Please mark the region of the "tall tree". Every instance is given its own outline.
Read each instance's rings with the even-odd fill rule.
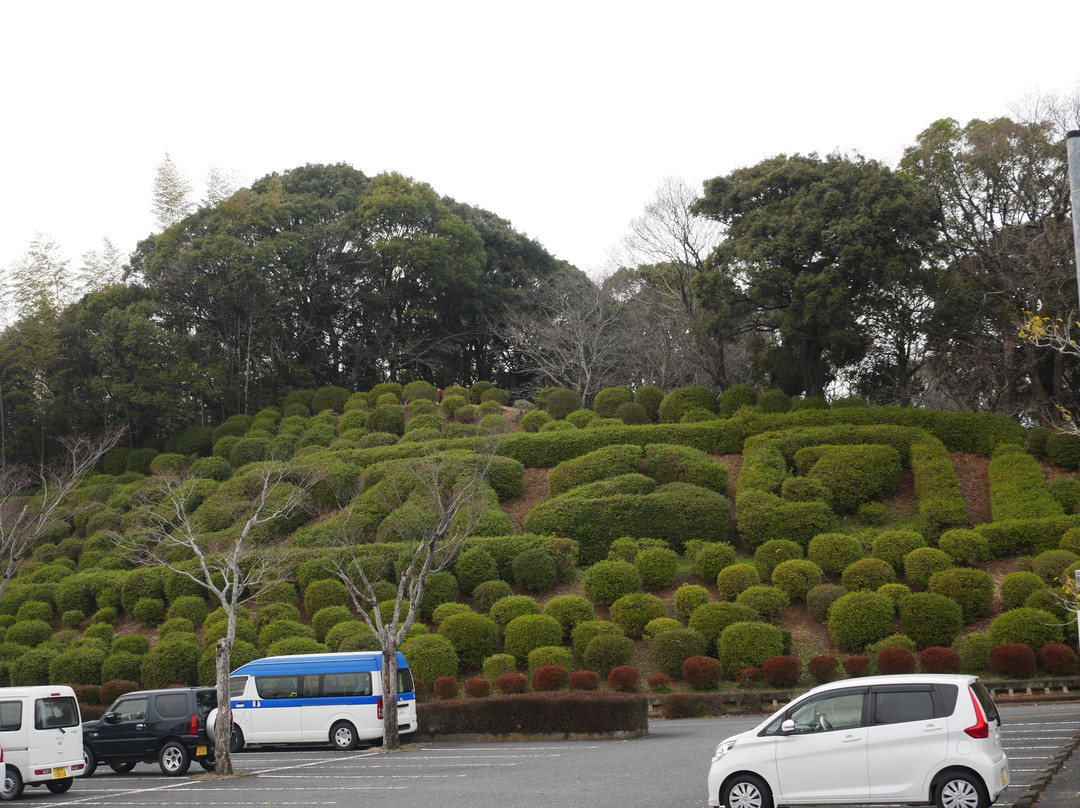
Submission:
[[[233,194],[239,186],[239,182],[235,172],[223,172],[215,166],[211,166],[207,172],[206,185],[206,194],[200,206],[205,207],[213,207],[221,203]]]
[[[801,371],[800,387],[807,395],[822,396],[837,372],[858,363],[866,353],[868,337],[862,318],[867,308],[878,304],[881,290],[919,268],[933,240],[936,210],[932,199],[877,161],[832,155],[820,160],[816,155],[779,156],[707,182],[705,195],[695,209],[727,226],[726,237],[709,258],[709,268],[696,279],[704,306],[714,311],[729,312],[745,307],[753,314],[757,328],[775,334],[783,347],[797,357]]]
[[[12,266],[10,272],[11,297],[17,315],[21,317],[36,316],[43,312],[57,312],[72,299],[73,290],[68,266],[69,262],[61,256],[59,244],[46,234],[37,233],[27,254]]]
[[[82,264],[76,274],[76,285],[80,295],[100,291],[108,286],[119,283],[122,279],[124,269],[123,264],[123,257],[118,248],[107,238],[103,238],[101,251],[89,251],[82,256]]]
[[[191,214],[194,208],[191,198],[192,188],[190,183],[179,170],[167,151],[164,158],[157,166],[153,188],[153,200],[152,209],[160,229],[165,230],[177,224]]]

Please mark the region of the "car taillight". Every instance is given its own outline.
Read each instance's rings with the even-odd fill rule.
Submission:
[[[989,732],[988,724],[981,707],[974,692],[969,687],[969,693],[975,713],[976,719],[976,723],[972,726],[965,729],[964,732],[974,739],[984,739],[988,738]]]
[[[383,699],[381,696],[377,698],[377,720],[383,720]]]
[[[197,716],[193,714],[190,719],[190,733],[188,734],[194,735],[198,734],[198,723]]]

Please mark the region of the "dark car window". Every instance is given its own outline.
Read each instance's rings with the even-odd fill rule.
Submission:
[[[217,707],[217,693],[213,690],[196,691],[196,706],[197,714],[201,717],[206,717],[211,711]]]
[[[47,697],[35,700],[35,729],[41,729],[62,728],[78,726],[80,722],[79,712],[74,697]]]
[[[148,700],[146,696],[135,697],[118,701],[112,711],[121,720],[140,720],[146,717],[147,704]]]
[[[1000,724],[1001,722],[999,714],[991,696],[985,687],[981,682],[976,682],[971,686],[971,690],[975,695],[988,721],[996,721]]]
[[[21,729],[22,723],[22,701],[2,701],[0,704],[0,731],[15,731]]]
[[[899,723],[931,719],[935,717],[935,706],[932,690],[878,692],[873,694],[874,700],[874,724],[878,725]]]
[[[160,694],[156,696],[155,703],[157,713],[164,718],[170,718],[183,717],[189,715],[188,696],[187,692],[178,692],[169,694]]]

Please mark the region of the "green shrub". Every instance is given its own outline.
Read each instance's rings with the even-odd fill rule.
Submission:
[[[150,651],[150,641],[145,635],[137,634],[127,634],[115,638],[112,645],[111,649],[113,653],[129,653],[141,657]]]
[[[305,637],[315,640],[315,633],[312,628],[296,621],[284,619],[270,621],[258,634],[258,644],[260,648],[267,649],[274,643],[287,637]]]
[[[782,629],[766,623],[756,622],[738,622],[726,627],[721,634],[718,643],[718,656],[727,677],[732,678],[745,669],[762,667],[766,659],[785,655],[790,643],[790,635]]]
[[[575,627],[580,623],[596,619],[593,605],[586,598],[575,595],[560,595],[552,598],[544,605],[543,614],[554,618],[562,625],[564,639],[569,640]]]
[[[842,648],[855,651],[863,649],[867,645],[887,636],[892,632],[895,616],[895,607],[891,600],[875,592],[867,591],[853,591],[835,601],[829,611],[828,618],[828,628],[835,643]]]
[[[15,616],[17,621],[25,621],[34,620],[38,621],[51,622],[55,615],[55,610],[53,604],[47,602],[32,600],[28,600],[19,607]]]
[[[53,659],[59,655],[59,651],[53,647],[44,646],[32,649],[22,654],[11,662],[9,670],[10,685],[14,687],[45,685],[49,683],[49,667]]]
[[[948,554],[935,548],[923,547],[912,551],[904,559],[903,569],[906,578],[913,588],[920,592],[927,589],[931,577],[936,573],[954,568],[955,562]]]
[[[512,564],[514,581],[528,591],[535,592],[543,592],[552,588],[557,581],[558,573],[555,559],[551,554],[538,547],[533,547],[523,551],[515,556]]]
[[[728,477],[728,470],[726,466],[713,460],[707,453],[691,447],[669,444],[648,444],[645,448],[645,457],[649,476],[662,484],[673,482],[685,482],[721,493],[727,491]]]
[[[582,659],[586,648],[593,639],[602,634],[612,634],[622,637],[626,636],[614,623],[604,620],[587,620],[578,623],[571,632],[571,643],[576,659]]]
[[[824,484],[832,493],[832,507],[839,513],[847,513],[855,511],[858,505],[882,494],[894,494],[900,481],[901,455],[893,447],[870,444],[863,445],[818,446],[801,450],[795,454],[796,467],[807,476]],[[807,455],[817,458],[812,464],[805,466],[802,458]]]
[[[47,641],[52,636],[52,629],[50,624],[40,619],[20,620],[9,627],[4,636],[4,642],[12,643],[33,648]]]
[[[1080,512],[1080,480],[1069,477],[1057,477],[1047,481],[1046,486],[1051,496],[1061,507],[1065,514],[1074,515]]]
[[[685,624],[690,618],[693,612],[700,606],[709,602],[708,590],[701,586],[693,584],[684,584],[675,591],[673,598],[676,615],[679,621]]]
[[[328,631],[335,625],[353,620],[352,610],[345,606],[326,606],[314,613],[311,619],[311,627],[318,642],[324,642]]]
[[[374,641],[377,649],[378,645],[373,633],[368,625],[361,620],[352,619],[337,623],[327,630],[323,641],[331,651],[336,652],[342,650],[341,646],[348,638],[369,638]]]
[[[684,625],[675,619],[667,617],[658,617],[649,621],[645,626],[642,632],[642,638],[650,642],[652,638],[661,632],[675,630],[684,628]]]
[[[489,615],[503,630],[513,620],[520,616],[541,614],[541,607],[533,598],[526,596],[509,595],[500,599],[491,606]]]
[[[483,674],[485,678],[492,682],[497,681],[499,677],[507,674],[514,673],[516,669],[516,662],[513,656],[506,654],[494,654],[483,661],[482,668]]]
[[[459,594],[457,579],[452,573],[443,571],[429,573],[418,613],[423,620],[430,621],[436,608],[443,603],[456,602]]]
[[[176,598],[170,605],[166,614],[166,618],[185,618],[189,620],[196,626],[201,626],[206,619],[207,611],[205,600],[198,596],[190,595]]]
[[[803,547],[797,543],[782,539],[774,539],[766,542],[757,548],[754,555],[754,561],[763,579],[767,579],[771,577],[775,568],[780,564],[789,560],[802,559],[804,555]]]
[[[723,418],[731,418],[742,406],[753,406],[757,404],[758,398],[756,391],[746,385],[737,384],[730,387],[722,393],[719,399],[719,405],[718,414]]]
[[[808,592],[806,600],[808,611],[822,621],[827,621],[829,610],[834,602],[844,595],[846,591],[842,586],[831,584],[823,584],[813,588]]]
[[[659,407],[663,400],[664,396],[663,392],[657,387],[650,385],[643,385],[636,390],[634,396],[634,403],[642,407],[646,414],[649,422],[656,422],[659,417]]]
[[[877,593],[886,597],[893,602],[894,606],[898,608],[901,601],[908,596],[912,594],[912,590],[907,585],[898,583],[892,584],[885,584],[877,590]]]
[[[609,606],[624,595],[641,591],[641,577],[636,567],[624,561],[600,561],[588,568],[584,576],[583,585],[585,595],[594,602]]]
[[[741,543],[748,549],[754,549],[772,539],[789,539],[806,547],[813,537],[825,532],[829,527],[832,511],[826,503],[818,501],[800,502],[787,502],[769,491],[743,487],[741,476],[735,508]]]
[[[607,418],[614,417],[616,412],[621,405],[632,402],[635,398],[633,393],[626,385],[601,389],[596,395],[593,402],[593,408],[599,416]]]
[[[1069,550],[1057,549],[1044,551],[1032,560],[1032,571],[1042,579],[1048,585],[1055,586],[1065,582],[1065,571],[1080,560],[1080,556]]]
[[[614,634],[602,634],[593,638],[586,647],[581,657],[585,669],[594,671],[605,679],[613,668],[632,664],[635,656],[633,641],[626,637]]]
[[[548,414],[555,420],[561,420],[574,411],[581,409],[582,403],[581,396],[575,391],[567,389],[558,389],[551,392],[547,397],[544,407]]]
[[[851,565],[863,558],[864,552],[862,545],[856,537],[838,533],[825,533],[814,537],[809,544],[807,554],[808,559],[818,565],[825,574],[834,575],[840,575]]]
[[[1043,610],[1026,607],[1019,607],[1002,613],[991,622],[988,632],[995,645],[1010,643],[1023,644],[1036,651],[1048,643],[1060,643],[1064,637],[1060,621],[1051,614]]]
[[[301,613],[298,607],[292,604],[284,603],[267,603],[259,608],[256,623],[257,628],[261,629],[276,620],[288,620],[301,623]],[[327,608],[347,608],[343,607],[324,607]]]
[[[622,421],[625,425],[642,425],[650,423],[652,420],[645,408],[635,402],[632,402],[621,405],[615,412],[615,417]]]
[[[1020,571],[1005,575],[1000,584],[1000,589],[1003,609],[1007,611],[1018,608],[1023,605],[1024,601],[1034,592],[1044,589],[1046,585],[1034,572]]]
[[[499,642],[499,626],[490,618],[479,615],[470,611],[449,615],[439,626],[438,633],[450,640],[457,654],[460,668],[467,671],[480,668],[484,661],[498,650]]]
[[[607,478],[639,471],[643,451],[641,447],[636,445],[615,445],[606,447],[560,463],[548,473],[548,489],[550,497],[555,497],[577,486]]]
[[[596,412],[586,409],[582,409],[572,412],[566,416],[565,420],[577,428],[583,428],[587,427],[589,423],[601,417]]]
[[[946,531],[939,537],[938,548],[945,552],[958,564],[968,564],[990,560],[991,556],[989,544],[986,538],[976,531],[958,528]]]
[[[530,651],[540,647],[557,645],[561,643],[563,629],[561,623],[552,617],[540,614],[531,614],[514,618],[504,628],[504,651],[514,656],[518,665],[525,665]]]
[[[653,595],[641,593],[634,593],[621,597],[611,604],[610,611],[611,620],[628,636],[632,638],[640,638],[647,623],[654,618],[666,616],[666,607],[663,601]]]
[[[913,531],[900,530],[882,532],[874,539],[871,553],[871,557],[886,561],[895,571],[903,569],[904,558],[912,551],[927,546],[926,542],[920,534]]]
[[[143,657],[140,670],[140,681],[143,687],[156,689],[172,685],[193,686],[197,681],[197,669],[200,653],[199,643],[174,634],[174,637],[161,641]]]
[[[699,548],[693,562],[694,574],[702,581],[710,585],[714,584],[720,572],[735,563],[736,557],[735,549],[731,544],[724,542],[704,542]]]
[[[953,647],[960,657],[963,672],[976,673],[987,669],[989,664],[989,655],[994,642],[988,633],[980,632],[971,632],[960,636],[953,642]]]
[[[640,574],[643,588],[647,590],[663,589],[672,586],[675,580],[678,563],[678,555],[670,549],[659,547],[644,550],[636,555],[633,562]]]
[[[143,656],[125,651],[118,651],[114,649],[102,662],[99,684],[104,684],[111,681],[126,680],[137,682],[141,679],[141,668]]]
[[[149,567],[131,571],[123,579],[120,589],[123,607],[128,613],[132,613],[138,601],[145,598],[164,600],[164,584],[167,571],[162,567]]]
[[[433,624],[437,626],[441,625],[444,620],[453,614],[466,613],[475,613],[473,609],[464,603],[454,602],[447,602],[439,605],[434,611],[432,617]]]
[[[1046,485],[1045,476],[1038,461],[1017,445],[1001,445],[995,452],[988,469],[992,521],[996,522],[1013,519],[1030,519],[1063,516],[1064,510],[1059,502],[1052,497]]]
[[[97,685],[101,683],[101,669],[106,655],[104,651],[92,645],[85,645],[78,647],[69,647],[49,662],[49,684],[88,685]]]
[[[446,637],[439,634],[428,634],[414,637],[403,643],[401,651],[409,665],[413,676],[422,680],[426,683],[445,676],[456,676],[459,668],[458,656],[451,641]]]
[[[365,420],[365,428],[371,433],[385,433],[397,436],[403,435],[405,430],[405,412],[403,407],[395,404],[379,404],[367,416]]]
[[[504,581],[496,579],[481,583],[472,591],[472,596],[476,603],[479,611],[483,613],[489,612],[496,602],[511,595],[513,591],[510,585]]]
[[[774,586],[786,594],[790,600],[805,600],[809,590],[822,583],[822,569],[812,561],[798,558],[781,562],[773,571],[771,579]]]
[[[691,628],[679,629],[657,633],[649,642],[652,658],[657,670],[673,678],[682,678],[683,663],[689,658],[707,655],[708,642],[701,633]]]
[[[964,624],[963,616],[960,606],[954,600],[939,594],[926,592],[913,594],[902,599],[899,605],[900,623],[901,631],[915,642],[919,649],[937,646],[949,646],[961,632]]]
[[[877,590],[883,585],[895,582],[896,578],[895,570],[887,561],[877,558],[864,558],[849,565],[842,573],[841,582],[845,589],[851,592],[862,590]]]
[[[209,479],[221,482],[229,479],[232,474],[232,467],[227,459],[219,456],[200,457],[193,462],[189,471],[189,477]]]
[[[346,606],[348,595],[347,587],[340,580],[328,578],[311,582],[304,590],[304,602],[306,613],[312,615],[321,610],[330,606]]]
[[[699,408],[714,414],[719,408],[719,402],[717,394],[705,387],[695,386],[687,386],[673,390],[663,398],[658,408],[658,416],[661,423],[678,423],[690,411]]]
[[[519,421],[520,428],[523,432],[532,433],[538,432],[544,425],[551,422],[551,417],[545,412],[541,410],[533,410],[523,414]]]
[[[498,577],[498,570],[495,560],[484,547],[471,547],[460,553],[455,562],[455,572],[461,588],[470,593],[483,582],[493,580]]]
[[[716,582],[720,597],[725,600],[734,601],[741,592],[750,587],[760,584],[761,580],[757,568],[750,564],[740,563],[726,567],[718,574]]]
[[[527,667],[530,678],[542,667],[551,666],[557,666],[567,671],[573,668],[573,656],[571,650],[562,646],[548,646],[535,649],[528,654]]]
[[[789,596],[781,589],[771,586],[750,586],[738,594],[735,602],[740,605],[748,606],[758,613],[763,619],[775,623],[781,619],[783,610],[790,602]]]

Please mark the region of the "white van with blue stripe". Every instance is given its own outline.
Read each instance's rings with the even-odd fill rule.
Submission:
[[[375,741],[383,737],[382,652],[351,652],[267,657],[239,667],[230,675],[230,700],[234,727],[231,749],[238,752],[246,744],[327,743],[342,751],[353,749],[360,741]],[[398,652],[398,692],[397,701],[399,733],[406,734],[416,731],[416,701],[413,680],[404,656]]]

